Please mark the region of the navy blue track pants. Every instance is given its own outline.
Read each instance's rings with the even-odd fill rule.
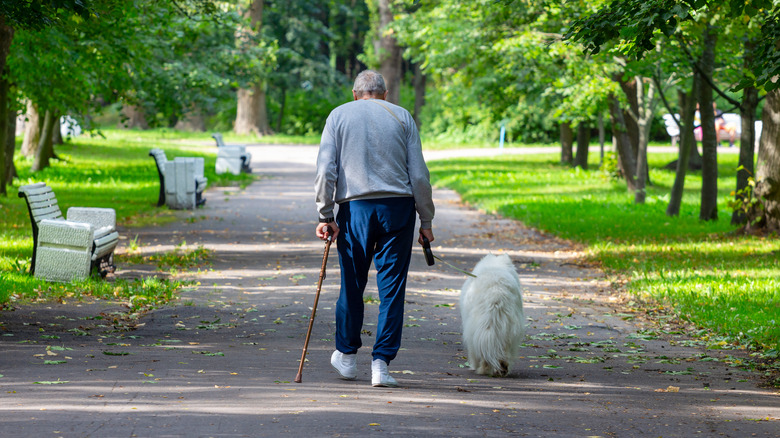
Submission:
[[[340,204],[336,220],[340,230],[337,244],[341,269],[341,288],[336,307],[336,349],[345,354],[354,354],[362,346],[361,337],[364,315],[363,293],[367,284],[369,268],[373,259],[377,274],[377,283],[380,302],[375,342],[372,355],[374,359],[381,359],[388,363],[395,357],[400,347],[404,315],[405,290],[413,243],[416,213],[414,199],[410,197],[387,198],[352,201]]]

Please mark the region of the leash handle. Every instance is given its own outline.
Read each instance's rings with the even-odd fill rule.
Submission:
[[[421,235],[423,241],[422,248],[423,246],[423,251],[427,265],[431,266],[435,264],[434,256],[431,249],[430,242],[424,235]]]

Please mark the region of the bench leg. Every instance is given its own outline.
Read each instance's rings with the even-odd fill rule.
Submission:
[[[105,278],[108,273],[114,273],[116,269],[113,259],[113,252],[95,261],[91,269],[97,271],[101,278]]]

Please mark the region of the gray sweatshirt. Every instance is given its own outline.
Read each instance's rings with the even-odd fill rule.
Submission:
[[[322,134],[317,161],[317,172],[315,180],[316,201],[320,219],[332,217],[335,203],[342,203],[347,201],[393,197],[414,197],[422,228],[430,229],[434,215],[434,209],[429,173],[423,158],[419,134],[412,116],[404,108],[382,100],[371,99],[353,101],[342,105],[333,110],[329,116]]]

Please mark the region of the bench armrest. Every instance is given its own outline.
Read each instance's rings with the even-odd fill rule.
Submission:
[[[197,178],[196,179],[196,192],[199,193],[203,192],[207,186],[208,180],[207,178],[203,177],[199,177]]]
[[[94,238],[94,232],[92,226],[87,223],[58,219],[57,220],[45,219],[39,223],[39,235],[38,244],[42,246],[47,246],[53,244],[59,247],[79,248],[91,251]]]
[[[70,207],[67,212],[67,220],[70,221],[87,223],[91,225],[96,229],[107,227],[114,229],[116,225],[116,214],[114,209],[107,208]]]
[[[198,158],[194,158],[195,162],[194,169],[194,174],[196,178],[205,176],[204,175],[205,167],[205,162],[204,158],[200,157],[196,157]]]

